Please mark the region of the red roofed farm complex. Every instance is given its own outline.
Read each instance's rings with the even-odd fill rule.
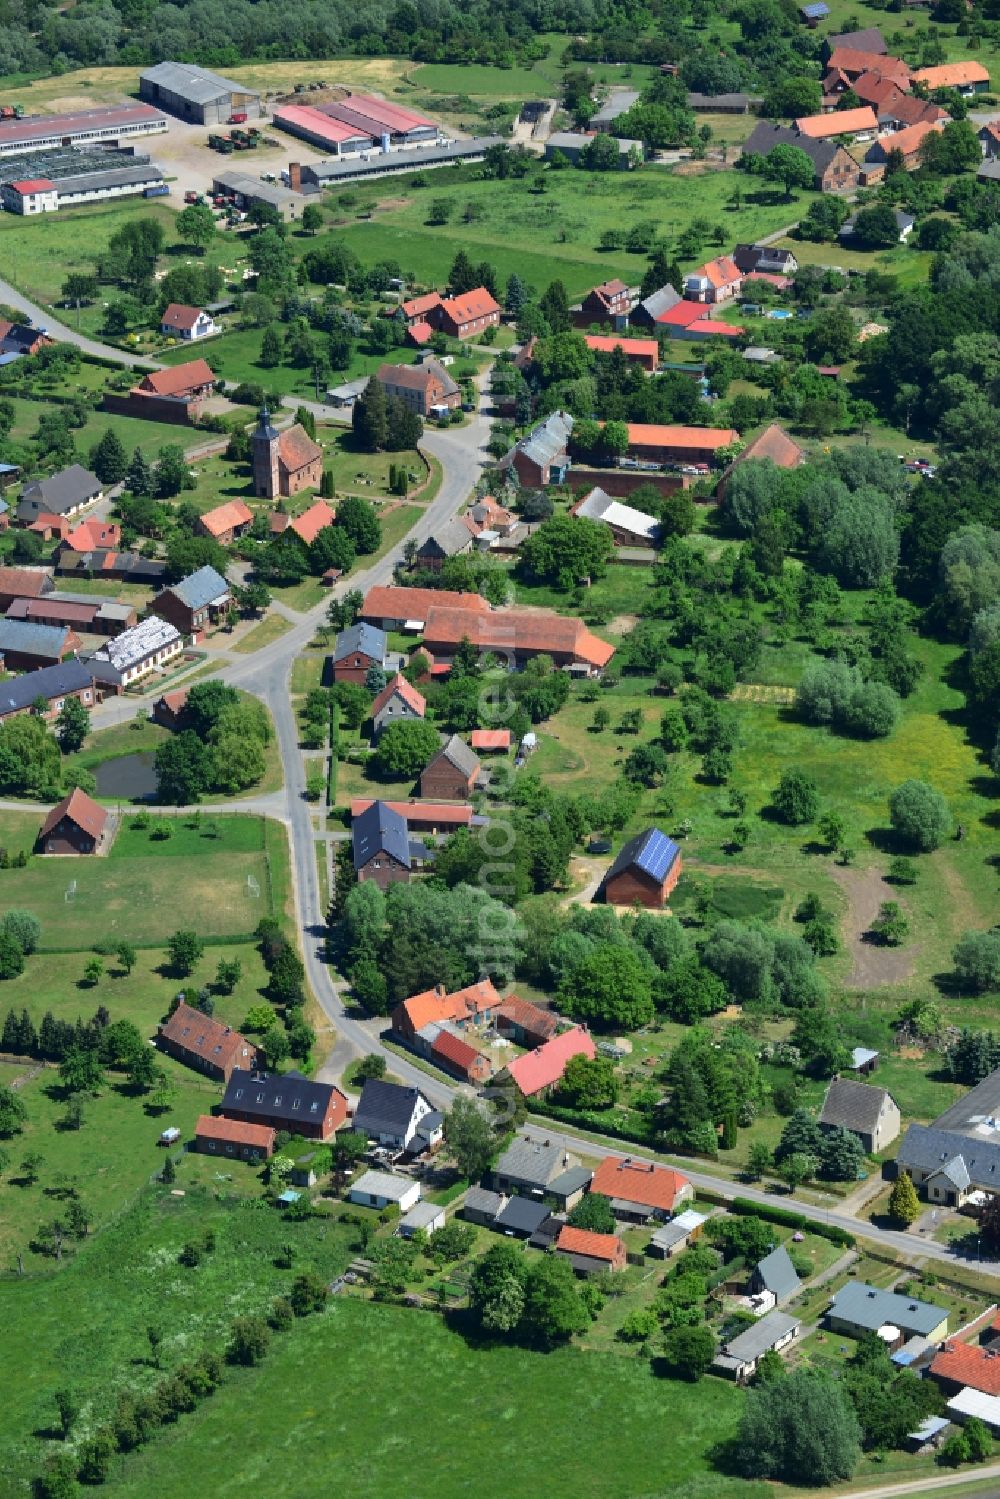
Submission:
[[[596,1055],[596,1047],[589,1033],[580,1026],[575,1026],[545,1042],[535,1050],[527,1053],[508,1064],[507,1070],[524,1097],[531,1097],[545,1092],[559,1082],[568,1061],[574,1056],[581,1055],[593,1059]]]

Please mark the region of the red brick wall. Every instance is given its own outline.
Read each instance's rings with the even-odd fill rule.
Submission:
[[[380,854],[377,859],[372,860],[358,870],[358,881],[372,880],[384,891],[390,884],[409,881],[410,871],[384,854]]]
[[[630,905],[636,903],[653,908],[659,908],[665,905],[677,883],[682,867],[682,860],[678,856],[661,885],[635,871],[627,870],[608,881],[605,887],[605,897],[609,904]]]
[[[423,798],[438,800],[469,800],[474,783],[474,777],[467,778],[447,761],[442,760],[426,769],[422,774],[420,780],[420,793]]]
[[[594,486],[599,486],[608,494],[616,498],[626,498],[643,484],[652,484],[660,494],[669,494],[691,486],[692,476],[618,469],[592,469],[580,468],[574,465],[569,474],[569,481],[574,492],[584,497]]]

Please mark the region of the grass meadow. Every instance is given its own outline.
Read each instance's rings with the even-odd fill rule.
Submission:
[[[189,927],[208,939],[226,939],[251,933],[261,916],[283,911],[289,885],[287,846],[283,829],[258,817],[214,817],[193,828],[191,811],[162,818],[172,830],[169,840],[153,841],[149,832],[121,826],[108,856],[75,859],[35,857],[25,868],[0,870],[0,906],[17,905],[32,910],[43,924],[42,946],[53,951],[88,951],[98,939],[130,941],[138,946],[155,946],[180,927]],[[18,824],[14,836],[25,838]],[[30,821],[37,833],[37,814]]]

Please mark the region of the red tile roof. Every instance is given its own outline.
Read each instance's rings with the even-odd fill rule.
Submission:
[[[200,1115],[195,1128],[196,1139],[208,1139],[226,1143],[249,1146],[269,1153],[273,1150],[276,1132],[272,1127],[259,1125],[210,1115]]]
[[[0,594],[9,594],[13,596],[40,597],[51,580],[51,576],[47,571],[9,567],[0,567]]]
[[[448,993],[441,988],[431,989],[410,997],[402,1002],[394,1013],[404,1013],[412,1030],[417,1031],[429,1023],[474,1018],[497,1007],[500,1002],[500,996],[490,979],[486,978],[462,989]]]
[[[297,126],[333,143],[371,139],[371,135],[356,126],[350,126],[326,114],[313,106],[295,105],[284,105],[273,110],[272,119],[276,125]]]
[[[116,548],[121,542],[121,527],[116,523],[100,520],[95,518],[81,523],[69,532],[64,539],[67,545],[74,551],[85,552],[103,548]]]
[[[43,839],[48,836],[61,820],[66,816],[81,829],[95,839],[99,839],[104,830],[108,816],[107,811],[79,788],[75,789],[51,810],[43,823],[39,836]]]
[[[400,304],[402,311],[407,318],[421,318],[427,313],[441,306],[443,300],[438,292],[433,292],[410,299]]]
[[[322,450],[300,424],[295,424],[280,434],[278,447],[281,461],[290,471],[295,472],[322,457]]]
[[[411,341],[419,346],[426,344],[434,335],[435,330],[427,321],[418,321],[409,326],[407,334]]]
[[[914,74],[914,79],[927,85],[929,89],[946,88],[954,88],[981,82],[989,84],[990,78],[989,72],[981,63],[969,60],[918,69]]]
[[[443,606],[453,610],[462,610],[472,614],[490,614],[490,604],[481,594],[422,588],[406,588],[386,585],[371,587],[366,594],[360,618],[372,622],[387,618],[414,619],[425,620],[430,608]]]
[[[251,522],[253,517],[250,508],[241,500],[231,500],[203,514],[200,518],[201,524],[208,530],[210,535],[216,538],[237,527]]]
[[[503,1000],[497,1011],[497,1017],[506,1019],[529,1034],[548,1039],[557,1032],[559,1024],[559,1016],[517,996],[512,994]]]
[[[684,426],[628,423],[629,447],[652,447],[698,449],[711,453],[728,446],[740,436],[736,430]]]
[[[446,315],[459,326],[500,312],[499,306],[488,290],[482,286],[459,296],[442,300],[441,306]]]
[[[895,82],[876,73],[867,73],[860,76],[851,86],[854,93],[865,103],[873,105],[880,109],[895,102],[900,97],[904,97]]]
[[[11,183],[11,187],[22,196],[35,193],[55,190],[55,183],[49,179],[43,178],[23,179]]]
[[[475,811],[470,804],[433,803],[411,800],[407,801],[387,801],[383,803],[391,810],[397,812],[408,821],[427,820],[430,816],[438,826],[470,826]],[[350,809],[352,819],[360,815],[372,804],[372,798],[352,798]]]
[[[405,677],[397,673],[375,698],[371,706],[371,714],[373,718],[383,709],[393,696],[398,694],[414,712],[423,718],[426,707],[426,699]]]
[[[706,317],[691,325],[691,332],[699,337],[720,336],[735,338],[741,335],[745,331],[742,326],[730,324]]]
[[[441,1030],[431,1045],[431,1051],[447,1060],[467,1074],[476,1063],[482,1054],[463,1039],[446,1030]]]
[[[560,1230],[556,1243],[556,1249],[563,1252],[613,1262],[621,1257],[625,1252],[624,1242],[616,1235],[598,1233],[581,1229],[565,1224]]]
[[[877,131],[878,123],[874,110],[869,106],[798,118],[795,123],[798,133],[811,139],[824,139],[841,135],[852,135],[865,130]]]
[[[473,750],[494,751],[509,749],[511,742],[511,731],[507,729],[490,730],[486,729],[476,729],[471,732],[471,746]]]
[[[992,1353],[985,1348],[956,1341],[949,1341],[944,1344],[931,1363],[930,1372],[934,1375],[993,1396],[1000,1396],[1000,1354]]]
[[[926,136],[937,128],[931,121],[924,120],[898,131],[880,135],[872,145],[865,159],[879,159],[887,156],[894,151],[899,151],[905,157],[915,154],[920,148]]]
[[[596,1056],[596,1048],[590,1035],[581,1026],[576,1026],[551,1039],[535,1050],[522,1055],[507,1065],[509,1073],[524,1096],[528,1097],[559,1081],[567,1063],[573,1056],[584,1055],[592,1059]]]
[[[425,636],[434,646],[456,647],[464,637],[479,648],[486,650],[567,654],[578,660],[597,667],[604,667],[614,654],[614,648],[591,633],[581,620],[540,610],[497,610],[486,616],[471,616],[460,610],[433,607],[429,610],[425,622]]]
[[[618,278],[613,278],[593,288],[592,294],[605,302],[610,302],[629,290],[626,284]]]
[[[679,1194],[690,1184],[687,1178],[669,1168],[635,1158],[609,1156],[602,1160],[592,1180],[590,1190],[611,1199],[618,1199],[636,1203],[666,1212],[672,1212]]]
[[[911,75],[910,70],[903,60],[874,52],[838,46],[832,53],[827,64],[828,69],[839,69],[849,75],[859,76],[864,73],[873,72],[897,82],[904,90],[909,88]]]
[[[742,279],[742,274],[732,258],[728,256],[720,256],[700,266],[691,274],[695,277],[704,277],[714,289],[719,289]]]
[[[179,396],[204,386],[214,384],[216,377],[205,359],[198,359],[178,365],[154,371],[144,377],[138,389],[164,396]]]
[[[319,533],[335,520],[336,512],[321,500],[316,502],[301,515],[289,523],[289,528],[293,530],[306,545],[310,545]]]
[[[672,326],[686,328],[706,317],[708,310],[706,304],[692,301],[681,300],[656,319],[657,323]]]
[[[658,342],[654,339],[637,338],[584,334],[585,342],[590,349],[596,352],[611,353],[620,348],[626,355],[638,358],[647,357],[658,358]]]
[[[803,449],[776,423],[771,423],[740,453],[737,463],[750,459],[768,459],[777,466],[783,468],[793,468],[802,463],[805,455]]]
[[[194,306],[170,303],[165,309],[161,317],[161,326],[168,326],[179,331],[189,331],[194,328],[198,320],[202,315],[202,309]]]
[[[209,1062],[220,1069],[227,1069],[237,1063],[245,1068],[252,1067],[256,1052],[255,1047],[238,1032],[181,1001],[175,1011],[159,1029],[159,1035],[180,1049]]]

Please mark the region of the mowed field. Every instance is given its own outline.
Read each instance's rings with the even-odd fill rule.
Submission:
[[[696,219],[704,226],[704,253],[769,234],[799,219],[815,195],[805,192],[789,203],[780,192],[766,187],[743,195],[739,208],[728,203],[736,182],[733,173],[706,167],[674,169],[650,166],[628,173],[593,174],[572,169],[544,174],[544,192],[532,191],[532,179],[495,181],[477,177],[472,169],[425,175],[426,186],[414,189],[410,178],[396,179],[391,199],[384,188],[365,191],[364,202],[374,208],[374,218],[359,220],[352,208],[332,229],[366,264],[392,257],[418,282],[442,283],[460,246],[472,257],[490,261],[502,282],[513,272],[541,290],[553,279],[562,279],[571,297],[579,296],[598,281],[614,276],[636,283],[645,271],[646,256],[625,251],[603,252],[597,247],[605,230],[625,230],[645,222],[669,245]],[[432,200],[450,204],[449,223],[433,226],[428,223]]]
[[[167,818],[174,833],[168,841],[152,841],[148,832],[122,826],[108,856],[82,858],[36,857],[23,869],[0,870],[0,909],[14,905],[32,910],[42,923],[45,949],[86,951],[103,938],[148,946],[161,943],[178,928],[189,927],[208,939],[249,934],[263,915],[273,914],[287,883],[287,851],[282,829],[257,817],[207,818],[196,828],[185,827],[180,818]],[[37,832],[37,815],[30,820],[30,828]]]
[[[705,1452],[732,1432],[744,1397],[734,1386],[714,1379],[695,1386],[657,1380],[645,1362],[571,1349],[544,1354],[507,1347],[476,1348],[433,1316],[343,1300],[278,1343],[264,1366],[248,1376],[233,1376],[217,1396],[122,1466],[104,1491],[116,1494],[156,1493],[158,1499],[184,1499],[209,1489],[221,1499],[257,1492],[275,1495],[287,1487],[286,1461],[293,1461],[295,1499],[318,1499],[332,1491],[373,1499],[392,1494],[439,1499],[506,1499],[542,1488],[548,1499],[625,1499],[666,1493],[712,1499],[761,1499],[769,1490],[710,1474]],[[431,1414],[406,1392],[429,1388],[448,1392]],[[254,1438],[248,1443],[243,1424],[252,1401]],[[309,1369],[307,1392],[301,1382],[303,1369]]]

